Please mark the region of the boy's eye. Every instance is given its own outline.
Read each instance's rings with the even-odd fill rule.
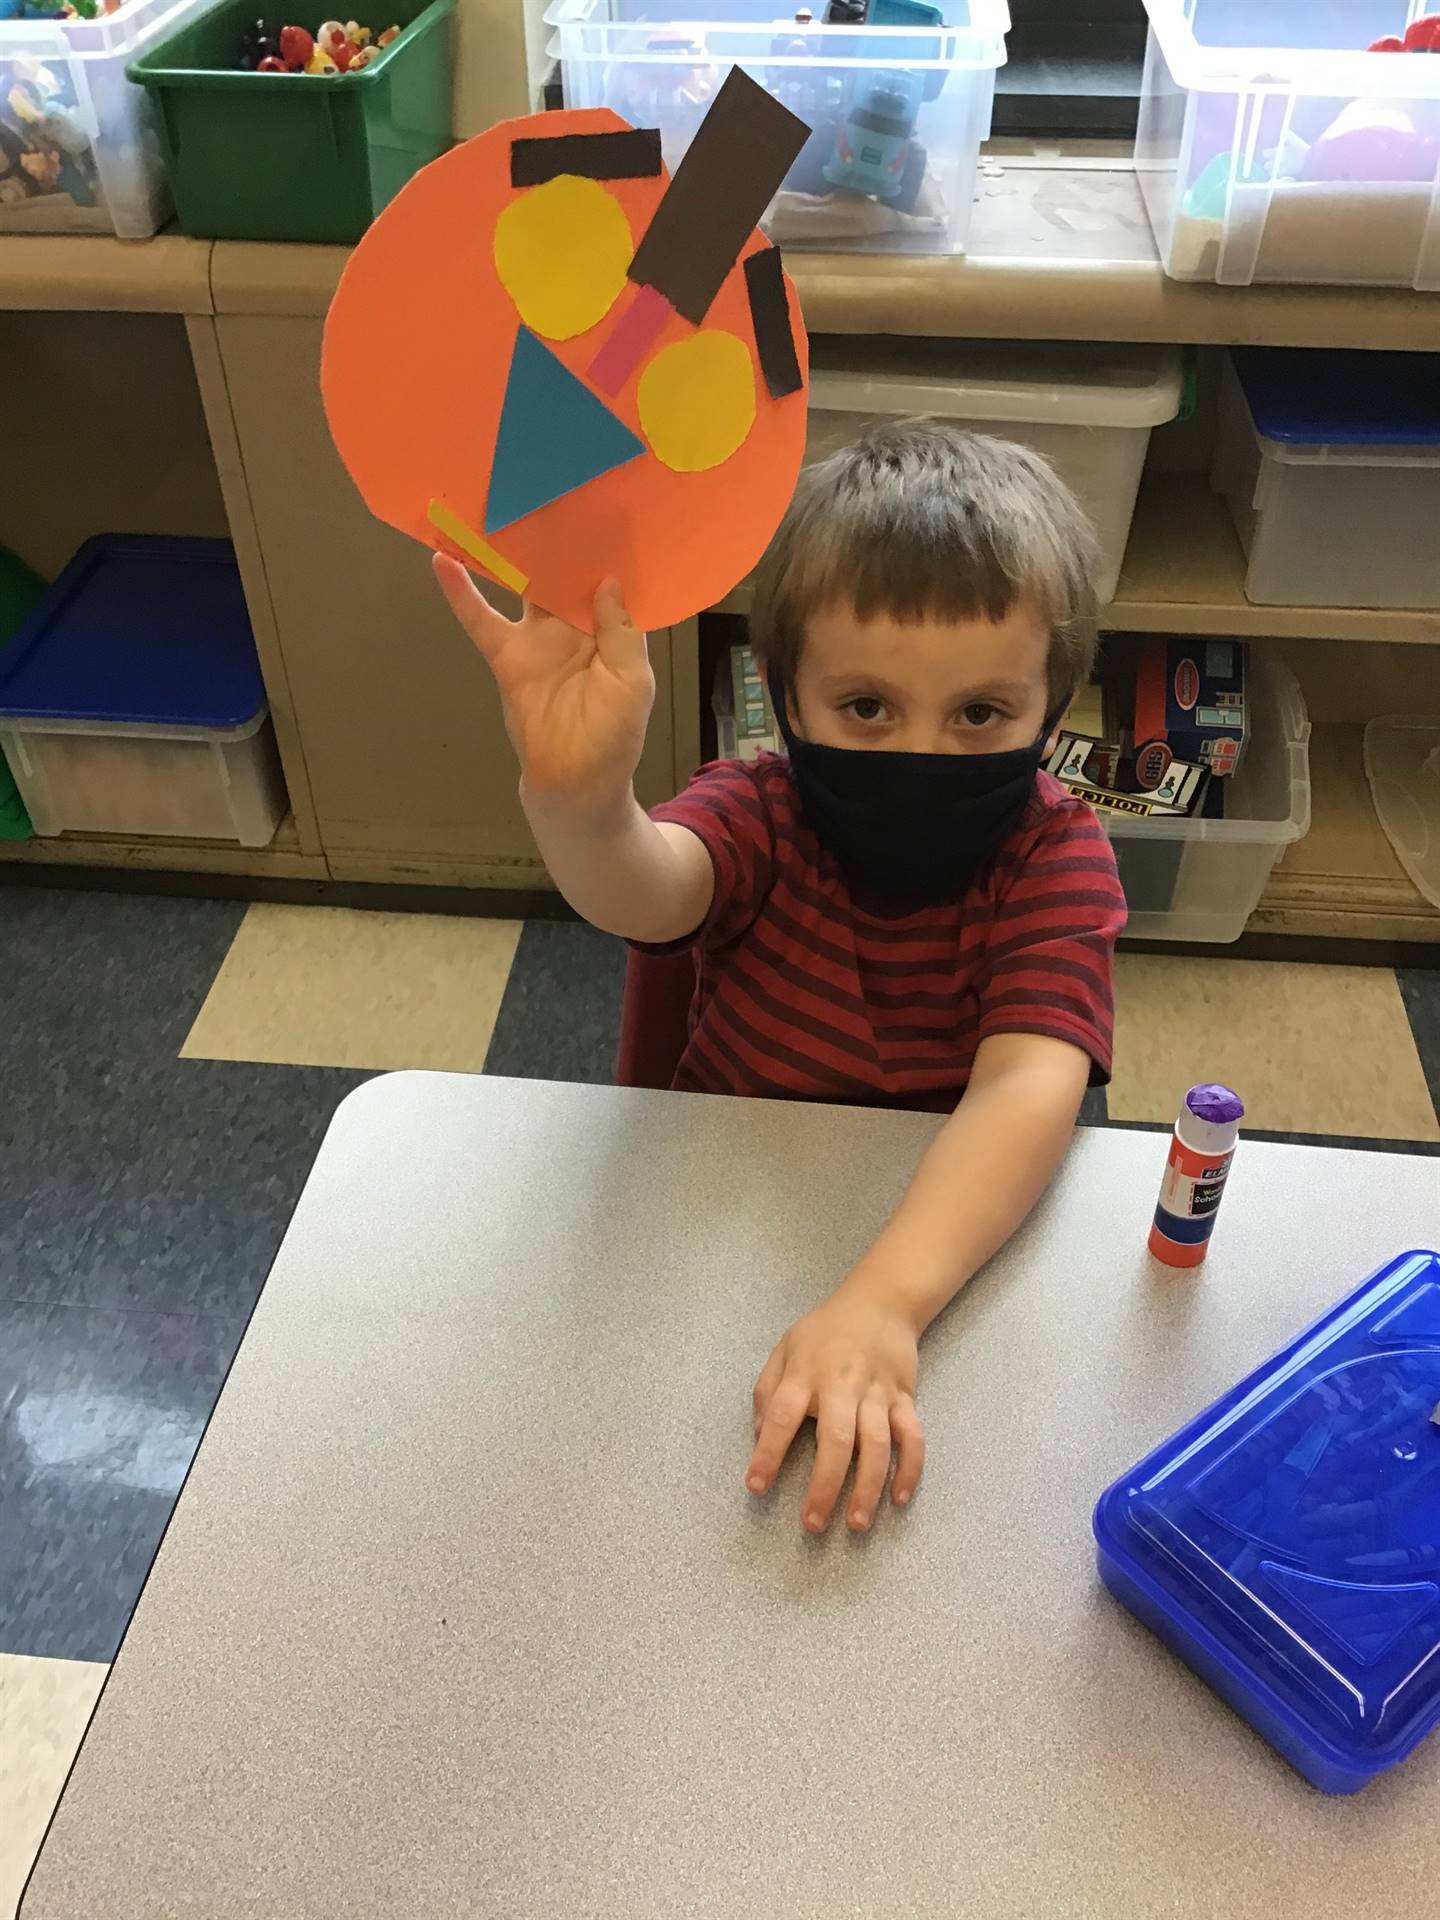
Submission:
[[[877,696],[858,696],[846,703],[849,711],[862,722],[874,722],[882,717],[885,711],[883,702]]]
[[[962,718],[967,726],[983,727],[996,717],[998,711],[993,705],[983,702],[976,702],[966,706],[962,711]]]

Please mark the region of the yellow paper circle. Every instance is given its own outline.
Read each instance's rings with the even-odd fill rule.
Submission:
[[[626,215],[616,198],[594,179],[561,174],[512,200],[499,214],[494,228],[493,249],[497,274],[513,300],[523,322],[537,334],[552,340],[566,340],[585,332],[602,320],[623,286],[635,246]]]
[[[655,455],[673,471],[688,472],[704,471],[725,462],[744,442],[755,420],[756,398],[750,349],[736,335],[717,329],[697,331],[662,349],[646,366],[637,385],[637,405],[642,429]]]

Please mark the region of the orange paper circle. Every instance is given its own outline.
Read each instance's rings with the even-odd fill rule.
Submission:
[[[492,452],[520,316],[495,270],[493,238],[499,214],[528,190],[510,187],[511,140],[624,130],[626,121],[604,108],[541,114],[500,124],[422,169],[389,205],[354,249],[328,313],[322,360],[322,389],[329,426],[340,455],[372,513],[434,549],[458,554],[474,569],[504,580],[435,529],[429,514],[433,500],[483,536]],[[806,392],[771,399],[756,354],[743,269],[736,263],[720,288],[704,323],[740,337],[753,359],[756,403],[755,423],[733,456],[703,471],[676,472],[650,451],[484,538],[527,583],[527,598],[588,631],[595,589],[608,574],[618,578],[635,624],[652,631],[674,624],[721,599],[758,561],[791,496],[805,445]],[[656,354],[696,331],[677,314],[669,319],[619,393],[598,396],[643,441],[646,437],[637,404],[638,379]],[[587,368],[636,290],[627,284],[604,319],[572,338],[545,343],[595,393]],[[638,241],[669,182],[660,178],[606,181]],[[808,357],[798,298],[786,279],[791,325],[802,370]],[[741,256],[768,244],[757,230]]]

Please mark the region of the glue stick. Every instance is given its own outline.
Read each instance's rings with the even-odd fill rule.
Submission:
[[[1188,1090],[1172,1135],[1164,1178],[1149,1238],[1149,1251],[1159,1260],[1175,1267],[1194,1267],[1203,1262],[1235,1150],[1244,1108],[1238,1096],[1224,1085],[1202,1084]]]

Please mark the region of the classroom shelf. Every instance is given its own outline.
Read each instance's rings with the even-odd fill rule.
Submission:
[[[1156,632],[1428,646],[1440,645],[1440,611],[1257,606],[1244,597],[1244,556],[1225,504],[1202,477],[1148,474],[1142,484],[1115,600],[1101,615],[1102,629],[1127,632]],[[748,614],[752,589],[746,579],[713,610],[729,614]]]
[[[1245,558],[1226,506],[1202,477],[1148,476],[1141,489],[1115,601],[1102,617],[1102,625],[1117,631],[1145,631],[1425,645],[1440,645],[1440,613],[1421,610],[1376,610],[1253,605],[1244,595]]]
[[[256,849],[199,840],[74,834],[17,841],[0,841],[0,867],[87,867],[133,872],[174,872],[284,879],[327,879],[327,866],[321,855],[305,855],[300,849],[293,816],[286,815],[268,848]]]
[[[952,337],[1434,349],[1434,323],[1426,302],[1405,289],[1227,287],[1170,280],[1160,267],[1133,168],[1123,157],[1083,158],[996,150],[985,157],[968,254],[958,257],[830,254],[781,245],[811,332]],[[212,291],[216,313],[298,317],[323,315],[348,255],[346,248],[220,241],[213,246]]]
[[[0,237],[0,309],[36,311],[91,311],[208,314],[212,311],[210,284],[211,242],[167,232],[147,241],[123,241],[105,237],[8,234]]]

